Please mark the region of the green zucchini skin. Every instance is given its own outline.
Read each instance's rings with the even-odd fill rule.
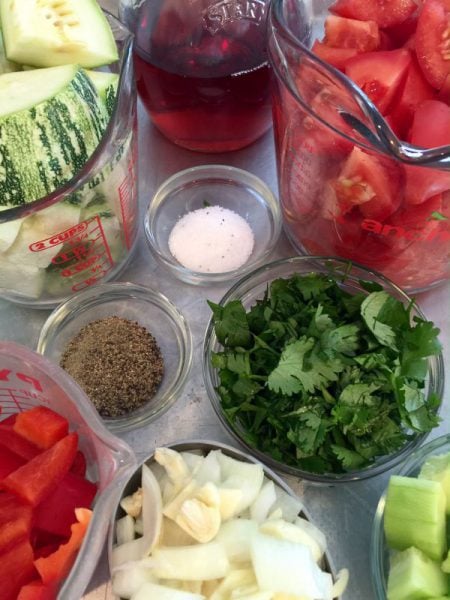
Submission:
[[[109,116],[105,106],[85,72],[79,67],[69,83],[53,96],[29,108],[0,117],[0,206],[15,206],[30,202],[48,195],[71,178],[82,168],[98,145],[108,124]],[[42,69],[42,82],[45,86],[45,69]]]

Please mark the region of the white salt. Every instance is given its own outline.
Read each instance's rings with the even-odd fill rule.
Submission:
[[[183,216],[175,225],[170,234],[168,242],[170,251],[175,258],[185,267],[191,270],[204,273],[224,273],[238,268],[246,262],[252,253],[254,245],[254,236],[251,228],[245,219],[233,211],[219,206],[211,206],[192,211]]]

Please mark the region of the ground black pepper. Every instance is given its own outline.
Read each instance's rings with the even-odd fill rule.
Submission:
[[[155,339],[148,330],[136,322],[116,316],[112,316],[94,321],[83,327],[64,349],[60,364],[77,382],[84,390],[101,415],[105,417],[115,417],[122,416],[137,409],[152,398],[161,382],[164,371],[163,357]]]

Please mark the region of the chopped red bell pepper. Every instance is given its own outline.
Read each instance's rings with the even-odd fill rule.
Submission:
[[[4,419],[0,421],[1,425],[13,426],[14,425],[17,414],[15,413],[10,415]]]
[[[70,470],[73,473],[82,477],[84,477],[86,473],[86,469],[87,465],[85,456],[81,450],[78,450]]]
[[[5,424],[1,421],[0,426],[0,445],[8,449],[26,460],[29,460],[41,453],[41,449],[36,446],[25,439],[16,432],[11,425]]]
[[[69,425],[67,420],[63,416],[44,406],[37,406],[33,408],[17,415],[13,428],[20,435],[40,448],[47,449],[54,445],[58,441],[68,434]]]
[[[97,485],[83,478],[69,472],[50,495],[42,501],[35,511],[35,515],[34,528],[60,536],[66,537],[70,536],[71,526],[75,521],[75,508],[90,508],[97,491]]]
[[[23,540],[7,551],[0,554],[0,579],[1,583],[0,592],[2,600],[16,600],[18,594],[22,586],[36,578],[36,573],[33,561],[33,550],[29,540]]]
[[[7,475],[21,466],[25,463],[25,459],[24,459],[7,448],[3,446],[0,446],[0,480],[4,479]]]
[[[28,539],[30,535],[32,518],[32,507],[20,501],[15,495],[6,492],[0,494],[0,553],[8,550],[21,539]]]
[[[44,584],[50,584],[53,582],[59,581],[67,576],[75,560],[78,551],[82,543],[92,516],[92,510],[81,508],[75,511],[77,522],[72,525],[71,530],[71,536],[68,542],[60,546],[56,552],[45,557],[38,558],[34,562],[35,566],[41,577]]]
[[[33,458],[27,463],[10,474],[3,480],[2,487],[15,494],[35,507],[50,493],[54,490],[68,472],[73,462],[77,450],[78,438],[77,433],[71,433],[51,447]]]
[[[17,597],[17,600],[54,600],[57,595],[57,590],[55,585],[45,585],[38,579],[36,579],[21,588]]]

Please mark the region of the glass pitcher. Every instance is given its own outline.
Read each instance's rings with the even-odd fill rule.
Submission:
[[[136,172],[137,142],[136,92],[133,71],[131,34],[116,18],[106,13],[118,47],[120,60],[110,66],[110,70],[119,74],[115,105],[102,140],[84,167],[68,182],[46,197],[11,208],[0,210],[0,293],[1,297],[20,304],[40,308],[50,308],[78,291],[113,278],[125,267],[134,249],[138,230],[137,176]]]
[[[153,123],[169,140],[187,149],[205,152],[222,152],[236,150],[252,143],[269,129],[272,123],[269,82],[269,71],[266,53],[266,17],[268,0],[156,0],[121,0],[119,7],[120,18],[135,35],[135,64],[137,87],[141,99]]]
[[[275,74],[273,81],[273,110],[280,197],[286,233],[299,253],[344,257],[381,272],[407,291],[418,292],[442,283],[450,278],[450,146],[428,149],[418,148],[398,139],[385,119],[365,94],[345,75],[316,56],[310,50],[315,39],[322,37],[324,21],[331,1],[273,0],[270,11],[268,48],[269,60]]]

